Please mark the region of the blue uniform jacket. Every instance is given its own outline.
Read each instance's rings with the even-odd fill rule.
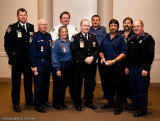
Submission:
[[[127,54],[127,46],[125,42],[124,36],[123,36],[120,34],[118,32],[112,40],[110,38],[110,34],[107,34],[106,36],[102,41],[100,45],[100,52],[101,52],[103,53],[106,60],[111,60],[115,58],[121,54],[122,53]]]
[[[98,26],[100,27],[95,30],[92,25],[90,28],[90,33],[96,34],[96,37],[98,41],[99,44],[99,46],[102,40],[106,35],[107,34],[106,29],[104,26]]]
[[[36,67],[40,65],[45,65],[50,63],[47,62],[49,62],[51,58],[51,54],[52,40],[51,35],[48,33],[43,34],[43,33],[39,31],[37,32],[30,38],[29,43],[30,41],[29,48],[29,58],[32,65],[32,67]]]
[[[66,42],[65,42],[60,38],[58,39],[54,42],[54,44],[52,48],[52,55],[51,53],[52,61],[52,65],[55,69],[56,67],[56,71],[59,71],[61,66],[61,64],[59,63],[64,62],[72,62],[72,55],[70,45],[71,43],[68,38]]]

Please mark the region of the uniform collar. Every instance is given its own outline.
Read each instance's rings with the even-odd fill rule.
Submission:
[[[92,30],[94,30],[96,31],[97,30],[102,28],[101,27],[100,25],[96,30],[95,29],[94,29],[92,25],[90,28]]]
[[[61,37],[60,37],[57,39],[61,42],[66,42],[64,41],[63,41]],[[67,41],[67,43],[71,41],[67,38],[66,43]]]
[[[145,36],[145,32],[143,31],[139,38],[144,37]],[[134,37],[138,39],[136,35],[134,33]]]

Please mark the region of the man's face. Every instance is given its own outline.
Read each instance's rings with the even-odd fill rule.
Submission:
[[[41,19],[38,26],[39,30],[43,33],[46,33],[47,29],[47,21],[43,19]]]
[[[86,34],[88,34],[88,33],[90,29],[90,22],[86,20],[83,20],[83,21],[80,27],[81,31],[82,32]]]
[[[118,32],[118,25],[114,23],[112,23],[111,25],[110,23],[109,29],[111,34],[114,34]]]
[[[19,11],[18,16],[17,14],[18,21],[19,21],[24,24],[26,23],[28,16],[26,12],[24,11],[25,12]]]
[[[96,28],[100,25],[100,21],[99,17],[93,17],[92,20],[92,26]]]
[[[141,22],[137,20],[137,22],[136,20],[133,24],[133,30],[137,37],[138,37],[143,33],[144,29],[144,28],[141,23]]]
[[[70,19],[68,14],[63,14],[61,19],[60,20],[61,23],[65,26],[69,24],[70,20]]]
[[[132,29],[132,25],[130,20],[128,18],[125,22],[124,20],[123,26],[124,30],[129,31]]]

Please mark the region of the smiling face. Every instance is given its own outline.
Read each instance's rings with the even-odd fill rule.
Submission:
[[[124,31],[131,31],[132,27],[131,20],[127,19],[128,20],[124,21],[123,25]]]
[[[68,36],[68,29],[65,27],[63,27],[59,29],[59,36],[64,40],[66,40]]]
[[[63,23],[61,24],[65,26],[69,24],[70,20],[70,18],[68,14],[63,14],[60,20],[61,23]]]
[[[90,29],[90,22],[87,20],[82,20],[80,27],[82,33],[83,31],[84,34],[88,34],[88,33]]]
[[[26,12],[26,11],[21,12],[23,11],[19,11],[17,17],[18,21],[19,21],[24,24],[26,23],[28,16]]]
[[[38,21],[38,25],[39,31],[41,31],[42,33],[46,33],[47,29],[47,21],[45,19],[41,19]]]
[[[144,29],[142,22],[140,20],[136,20],[133,24],[133,30],[136,36],[139,37],[141,37],[139,36],[143,33]]]

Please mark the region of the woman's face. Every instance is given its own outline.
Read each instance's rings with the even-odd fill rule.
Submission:
[[[62,39],[66,39],[68,36],[68,30],[65,28],[64,28],[60,31],[59,35]]]

